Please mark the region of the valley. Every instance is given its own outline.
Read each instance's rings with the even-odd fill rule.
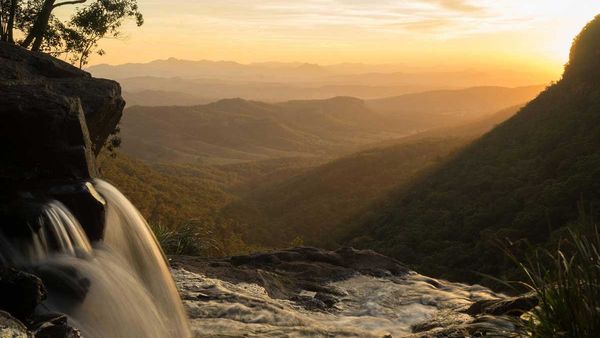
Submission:
[[[115,160],[105,155],[101,168],[105,177],[125,191],[153,226],[180,231],[189,227],[200,227],[204,235],[209,231],[214,238],[213,249],[189,249],[216,256],[251,252],[258,249],[285,247],[289,245],[312,245],[334,248],[356,229],[354,219],[361,218],[395,191],[406,189],[425,174],[435,170],[475,139],[516,113],[520,106],[494,111],[503,104],[523,102],[541,87],[512,88],[486,88],[424,93],[389,99],[399,103],[397,112],[369,107],[375,102],[345,97],[324,100],[292,101],[274,104],[238,99],[228,99],[201,106],[181,107],[133,107],[126,109],[121,127],[122,145]],[[471,95],[474,90],[491,92],[487,100]],[[430,106],[430,113],[416,109],[418,100]],[[431,100],[440,95],[446,96],[453,104],[446,105],[439,100]]]

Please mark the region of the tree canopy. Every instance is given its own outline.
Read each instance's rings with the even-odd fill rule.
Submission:
[[[0,0],[0,41],[18,44],[33,51],[42,51],[57,56],[62,56],[80,67],[84,66],[95,51],[102,56],[105,52],[98,48],[98,42],[104,38],[117,38],[121,36],[120,29],[125,21],[129,19],[134,20],[137,26],[141,26],[144,21],[136,0]],[[72,7],[68,14],[55,15],[56,9]]]

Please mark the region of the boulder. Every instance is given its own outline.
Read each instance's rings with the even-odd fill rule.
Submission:
[[[96,176],[96,169],[90,139],[81,105],[78,99],[57,94],[44,84],[14,84],[10,85],[0,82],[0,118],[2,122],[0,126],[0,152],[4,161],[0,169],[0,180],[7,185],[16,185],[26,182],[45,180],[83,179]]]
[[[24,320],[30,317],[33,313],[35,309],[47,296],[46,290],[40,278],[31,274],[10,268],[0,268],[0,310],[6,311],[20,320]]]
[[[82,338],[80,331],[70,326],[66,324],[54,324],[46,326],[42,328],[35,333],[35,338]]]

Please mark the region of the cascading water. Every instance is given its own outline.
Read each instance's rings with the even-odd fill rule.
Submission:
[[[41,203],[41,211],[34,222],[40,227],[28,238],[1,238],[1,258],[4,263],[30,270],[42,278],[49,291],[49,299],[43,304],[47,312],[58,312],[67,314],[73,326],[79,328],[85,338],[144,338],[148,337],[165,338],[186,338],[191,336],[186,316],[163,254],[147,224],[135,207],[114,186],[97,179],[93,185],[106,202],[106,219],[103,241],[90,243],[81,225],[65,205],[54,200]]]

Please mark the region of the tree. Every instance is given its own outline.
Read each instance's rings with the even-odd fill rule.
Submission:
[[[139,10],[136,0],[61,0],[0,0],[0,40],[11,43],[15,43],[15,34],[21,37],[16,43],[33,51],[43,51],[56,56],[63,56],[73,63],[81,67],[87,64],[89,57],[98,47],[98,42],[104,38],[117,38],[121,36],[120,29],[126,19],[134,19],[137,26],[141,26],[143,22],[143,17]],[[69,19],[61,19],[54,15],[54,11],[59,7],[75,6]],[[103,55],[104,50],[98,50],[98,54]]]
[[[0,41],[14,43],[13,31],[18,4],[18,0],[0,0]]]

